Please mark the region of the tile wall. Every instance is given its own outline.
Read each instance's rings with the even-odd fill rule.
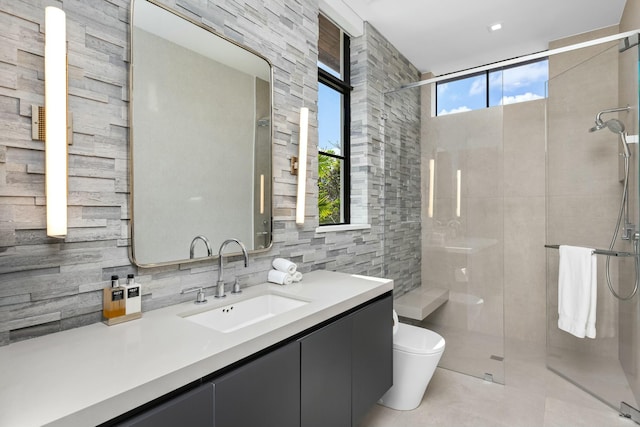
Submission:
[[[28,1],[0,0],[0,169],[0,345],[100,321],[101,317],[101,289],[108,285],[111,274],[135,273],[143,286],[143,312],[191,298],[179,295],[180,288],[203,285],[210,294],[218,270],[212,261],[180,266],[137,269],[128,259],[129,229],[128,62],[129,0],[81,1]],[[381,92],[418,79],[419,73],[372,27],[366,24],[364,35],[352,40],[354,175],[354,211],[358,220],[371,224],[371,229],[343,232],[315,233],[317,224],[316,157],[310,154],[306,225],[295,225],[295,178],[289,174],[289,157],[297,153],[299,108],[305,106],[311,109],[310,146],[317,143],[316,105],[317,101],[317,0],[216,1],[166,0],[167,5],[203,21],[227,36],[265,55],[274,65],[274,241],[272,250],[252,257],[246,270],[239,260],[231,260],[227,269],[236,273],[244,287],[264,282],[273,257],[287,257],[298,263],[302,272],[325,269],[378,276],[403,269],[389,267],[388,262],[418,269],[405,274],[419,277],[419,263],[405,264],[403,257],[385,258],[385,250],[402,251],[406,241],[384,232],[384,185],[392,189],[401,181],[385,168],[380,132]],[[63,8],[67,15],[69,70],[69,105],[74,117],[74,143],[69,149],[69,234],[63,241],[45,237],[44,162],[43,143],[31,140],[31,104],[43,104],[44,7],[52,4]],[[401,277],[394,277],[399,287],[414,285]],[[415,186],[403,186],[399,191],[414,191]],[[419,193],[407,197],[419,198]]]

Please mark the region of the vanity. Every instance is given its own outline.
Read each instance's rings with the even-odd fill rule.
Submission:
[[[392,280],[317,270],[305,275],[301,283],[283,286],[266,283],[243,288],[241,294],[228,293],[226,298],[216,300],[208,289],[207,304],[194,304],[195,298],[179,304],[144,312],[140,319],[111,326],[96,323],[0,347],[0,426],[84,427],[89,426],[215,426],[334,427],[355,425],[392,385]],[[179,265],[181,269],[214,260],[211,247],[218,248],[220,277],[224,247],[231,237],[244,241],[249,253],[268,251],[273,243],[272,202],[273,71],[268,59],[212,32],[205,23],[213,20],[172,11],[161,0],[132,0],[131,25],[130,113],[132,117],[130,147],[131,188],[130,259],[139,268]],[[95,307],[101,304],[101,291],[86,296]],[[87,308],[79,301],[77,309],[81,314]],[[176,295],[188,289],[173,289]]]
[[[0,376],[4,385],[0,388],[0,426],[159,426],[168,425],[211,426],[354,426],[392,384],[392,280],[317,270],[306,275],[301,283],[287,286],[263,284],[245,288],[241,294],[219,301],[210,296],[206,307],[189,302],[143,313],[143,318],[111,327],[99,323],[0,347]],[[299,306],[228,332],[217,330],[188,319],[204,311],[243,307],[237,303],[270,294],[304,302]]]

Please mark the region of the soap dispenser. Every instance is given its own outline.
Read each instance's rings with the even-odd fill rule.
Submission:
[[[119,279],[117,275],[113,275],[111,278],[111,287],[103,289],[103,316],[107,319],[111,319],[125,315],[126,306],[125,305],[125,289],[119,285]]]
[[[126,315],[129,315],[141,312],[141,289],[140,285],[135,282],[134,274],[128,274],[127,279],[126,286],[125,284],[126,294],[125,298],[126,300]]]

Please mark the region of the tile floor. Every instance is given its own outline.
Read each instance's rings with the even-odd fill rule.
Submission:
[[[616,411],[546,368],[544,352],[529,348],[524,344],[509,344],[506,351],[505,364],[506,385],[487,382],[481,379],[440,368],[437,369],[425,394],[422,404],[414,411],[397,411],[377,405],[367,415],[359,427],[471,426],[475,427],[490,426],[593,427],[638,427],[633,421],[620,417]]]

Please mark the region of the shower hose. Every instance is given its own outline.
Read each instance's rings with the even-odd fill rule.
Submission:
[[[629,300],[634,297],[638,290],[639,283],[640,263],[640,251],[639,253],[640,243],[636,236],[632,236],[635,271],[635,280],[633,292],[626,296],[622,296],[615,291],[612,285],[610,273],[610,262],[611,256],[606,256],[606,269],[605,269],[607,285],[612,294],[618,299],[624,301]],[[629,160],[629,157],[624,157],[624,177],[623,192],[616,225],[608,250],[613,251],[623,218],[628,195]]]

